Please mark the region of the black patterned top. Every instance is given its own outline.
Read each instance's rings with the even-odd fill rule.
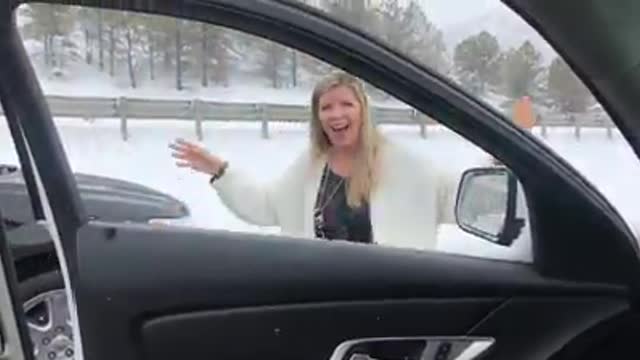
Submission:
[[[368,243],[372,243],[372,228],[370,220],[370,209],[368,203],[363,203],[359,208],[352,208],[347,204],[346,187],[346,179],[333,172],[328,166],[325,166],[318,193],[314,210],[314,217],[315,233],[316,237],[331,240],[344,240],[356,242]]]

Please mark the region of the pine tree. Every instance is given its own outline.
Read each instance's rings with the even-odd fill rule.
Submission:
[[[104,9],[97,9],[97,33],[98,49],[99,67],[100,71],[104,71]]]
[[[471,36],[459,43],[456,47],[454,53],[454,59],[456,71],[459,75],[463,84],[474,93],[479,94],[484,94],[486,90],[486,85],[491,84],[495,85],[499,84],[499,67],[502,59],[500,47],[497,38],[485,31],[475,35]]]
[[[349,25],[367,32],[373,33],[376,27],[376,15],[372,8],[366,5],[366,0],[324,0],[322,3],[321,8],[328,12],[333,17]]]
[[[250,59],[256,59],[260,68],[260,75],[268,79],[272,88],[280,88],[284,86],[285,78],[284,74],[287,68],[288,53],[289,49],[279,44],[269,40],[248,35],[244,39],[247,49],[244,62]]]
[[[156,71],[156,59],[160,50],[168,48],[168,45],[166,40],[168,37],[166,29],[170,26],[168,23],[168,18],[161,16],[153,15],[149,15],[144,18],[144,29],[146,41],[146,55],[148,64],[149,76],[150,80],[155,80],[157,74]]]
[[[121,46],[119,35],[122,29],[123,19],[125,15],[123,11],[109,10],[103,10],[102,18],[103,24],[107,32],[108,41],[109,49],[108,47],[109,61],[109,75],[113,77],[116,71],[118,51]]]
[[[558,57],[554,59],[549,68],[547,83],[547,87],[549,95],[559,109],[565,112],[584,112],[593,99],[589,90],[574,73],[562,58]]]
[[[271,79],[273,88],[278,88],[283,86],[283,76],[280,74],[285,66],[286,52],[285,48],[277,43],[270,41],[264,41],[263,47],[266,58],[263,64],[265,74]]]
[[[529,41],[525,41],[518,49],[512,49],[506,54],[503,66],[503,75],[505,90],[507,95],[514,99],[524,96],[529,96],[533,95],[538,78],[542,70],[541,65],[541,55]]]
[[[174,29],[175,33],[175,52],[176,74],[176,89],[180,91],[183,90],[183,60],[182,56],[183,48],[182,31],[183,21],[176,18],[175,21],[175,25]]]
[[[71,43],[67,40],[75,25],[74,9],[68,6],[45,4],[31,4],[24,7],[23,15],[32,20],[23,26],[22,31],[26,39],[35,39],[39,40],[43,43],[44,51],[43,55],[45,65],[49,67],[64,67],[65,51]]]
[[[136,89],[137,85],[136,75],[137,61],[138,57],[141,56],[142,51],[140,48],[143,38],[142,34],[145,32],[145,16],[127,12],[123,14],[122,21],[122,28],[125,33],[126,45],[126,51],[127,65],[131,87]]]
[[[216,84],[219,85],[228,86],[230,77],[231,64],[234,51],[235,53],[235,39],[239,38],[239,34],[224,28],[216,26],[211,26],[209,30],[211,46],[207,57],[208,61],[212,63],[213,74],[213,78]]]
[[[443,34],[434,24],[430,22],[422,7],[415,1],[411,1],[409,6],[405,9],[403,20],[409,30],[409,43],[405,49],[406,53],[415,59],[437,71],[443,72],[446,67],[446,46],[444,42]]]
[[[97,39],[97,35],[98,14],[97,10],[83,7],[78,9],[78,22],[80,23],[84,37],[85,42],[84,47],[85,58],[85,62],[90,65],[93,63],[94,40]]]
[[[373,33],[400,52],[425,65],[437,71],[442,72],[446,70],[446,48],[441,31],[430,22],[422,7],[415,1],[411,1],[407,7],[403,7],[395,0],[384,0],[379,11],[379,18],[371,20],[371,27],[376,29]]]
[[[333,66],[305,53],[299,53],[297,59],[300,67],[306,71],[312,78],[318,78],[325,75],[333,70]]]
[[[210,61],[209,39],[210,33],[210,25],[203,23],[200,26],[200,39],[201,47],[200,52],[201,74],[201,87],[208,87],[209,80],[209,76],[208,72]]]

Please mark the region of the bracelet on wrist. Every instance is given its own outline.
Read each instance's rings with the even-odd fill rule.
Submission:
[[[212,175],[209,181],[210,184],[212,184],[217,180],[222,177],[225,173],[227,168],[228,168],[228,163],[226,160],[220,167],[216,173]]]

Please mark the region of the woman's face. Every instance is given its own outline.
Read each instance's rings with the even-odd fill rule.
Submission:
[[[320,96],[318,107],[319,117],[323,131],[327,136],[332,146],[345,149],[352,148],[356,146],[358,142],[362,125],[362,106],[353,91],[348,86],[336,86]]]

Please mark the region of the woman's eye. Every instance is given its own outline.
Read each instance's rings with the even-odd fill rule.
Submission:
[[[342,106],[347,107],[352,107],[355,105],[351,102],[342,102]]]

